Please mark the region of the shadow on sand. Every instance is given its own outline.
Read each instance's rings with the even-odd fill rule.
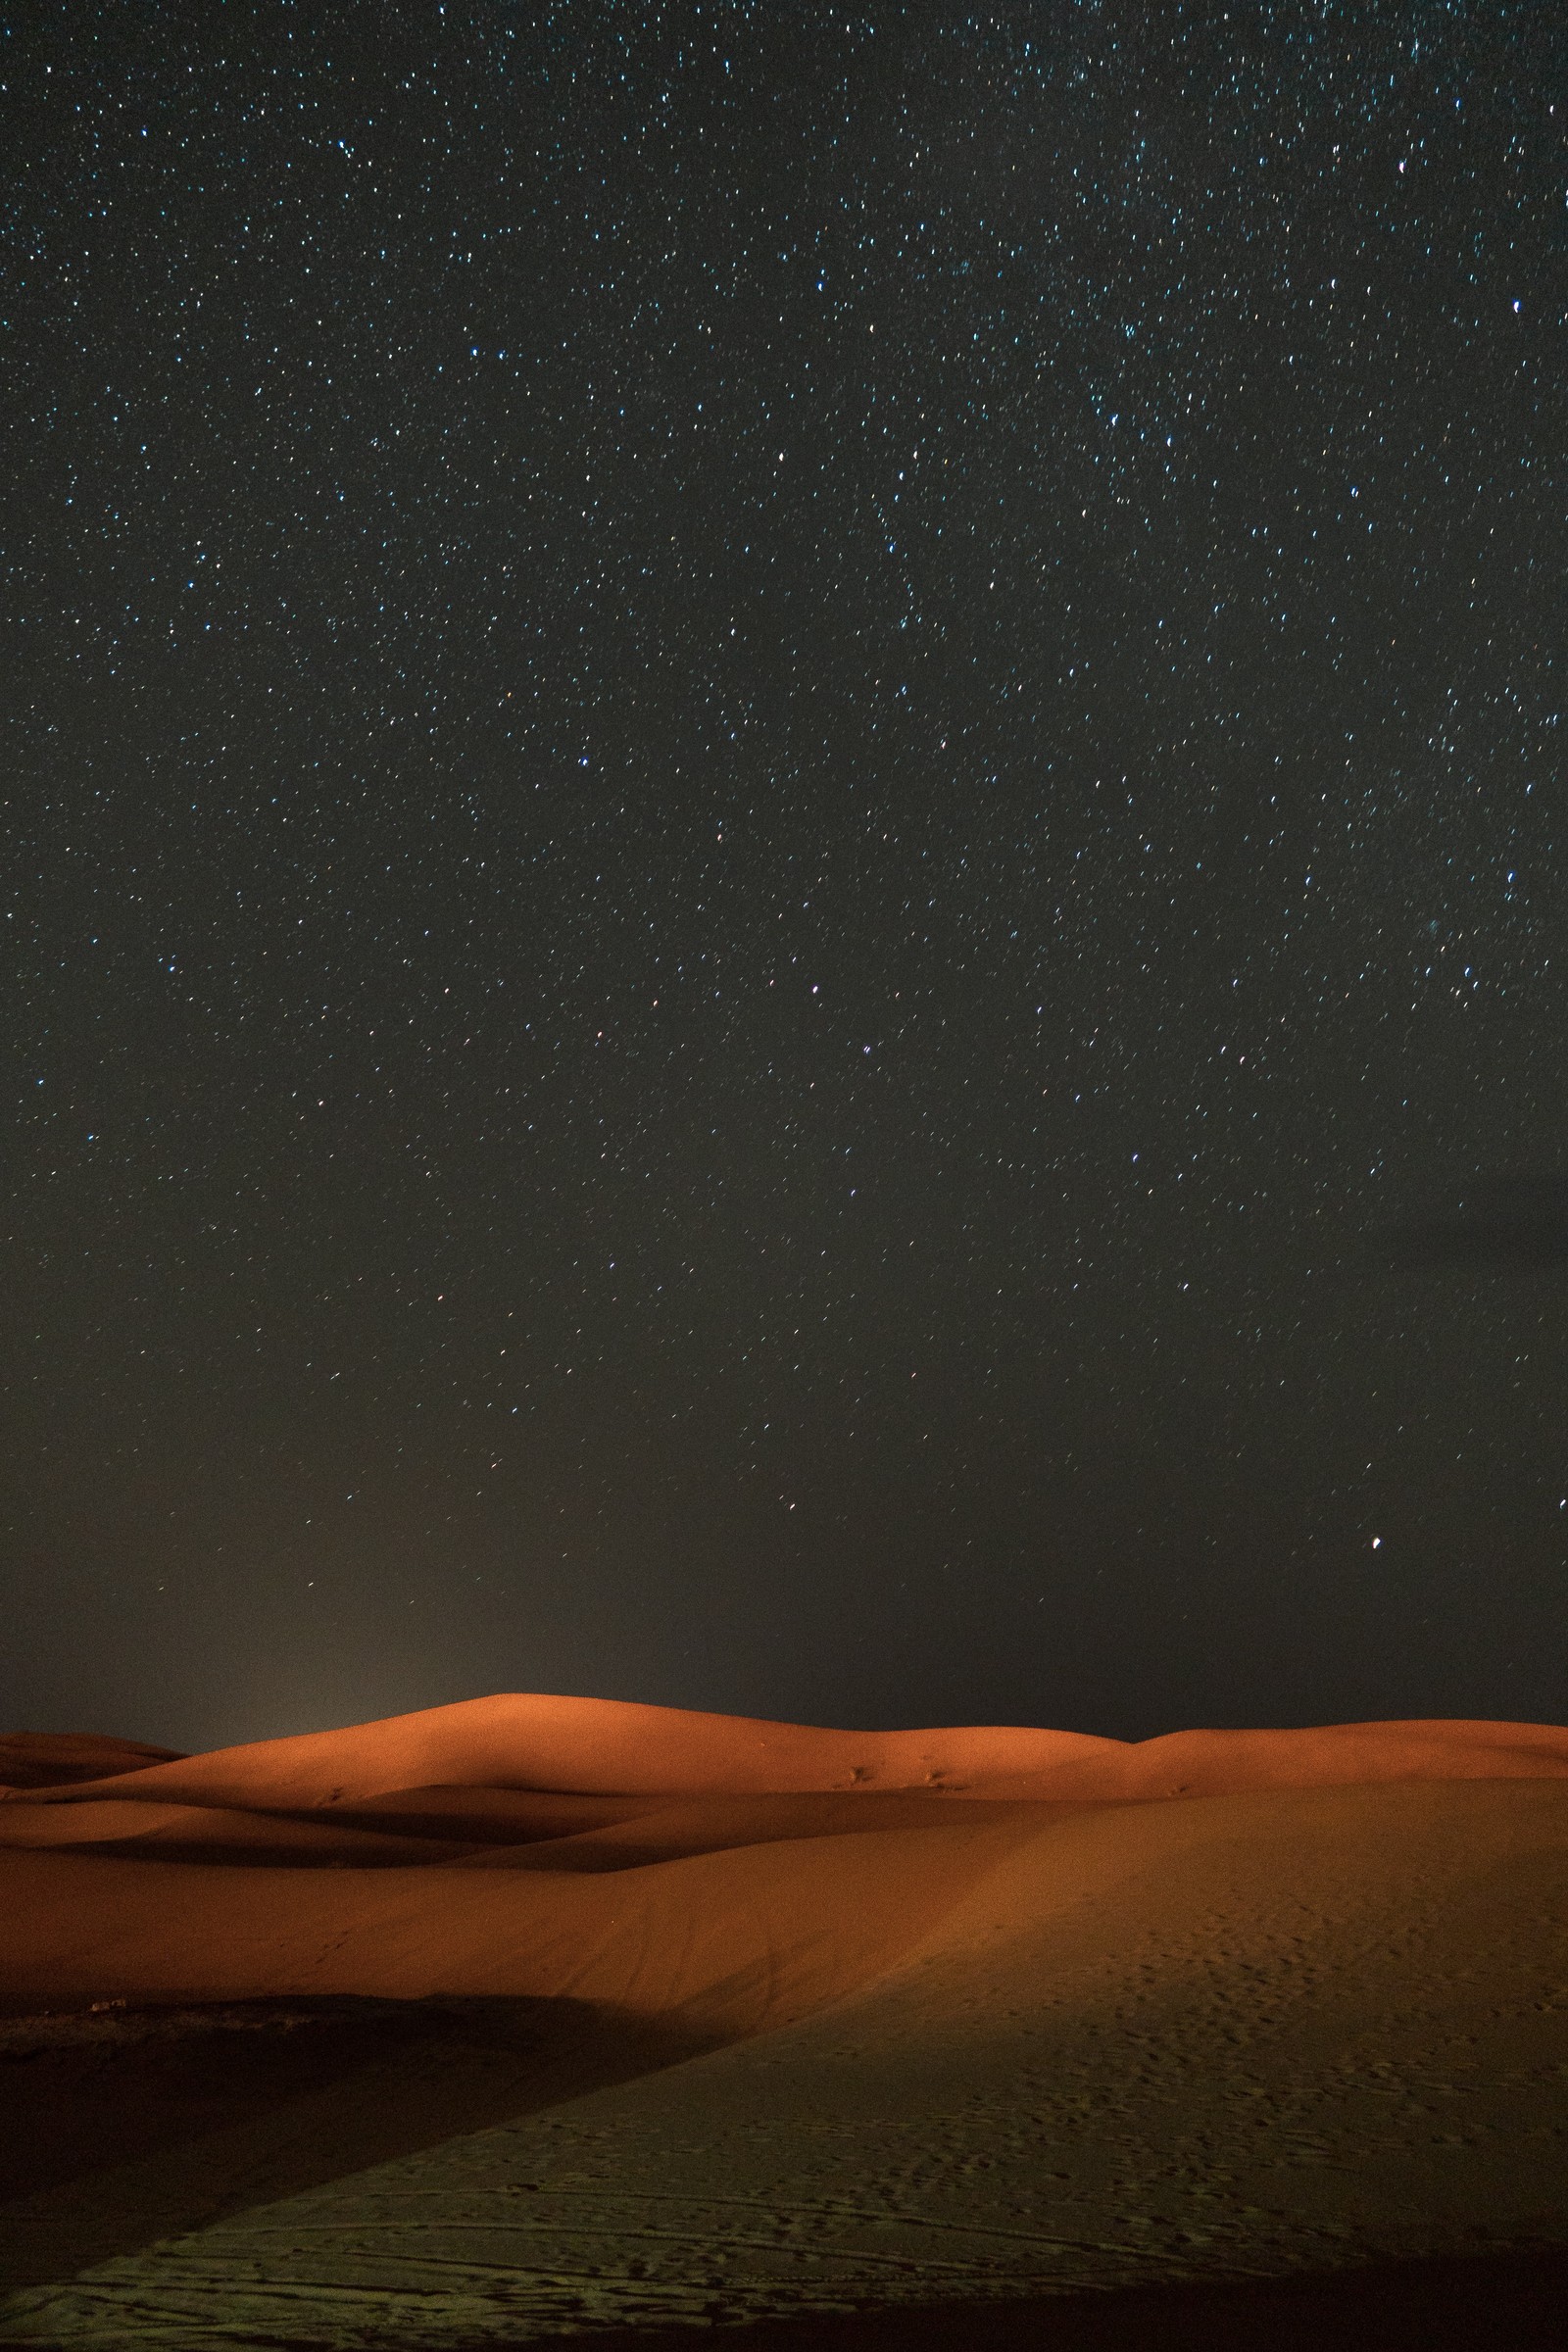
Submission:
[[[1568,2249],[1547,2249],[1396,2262],[1327,2276],[1033,2298],[991,2305],[950,2304],[737,2327],[605,2331],[568,2339],[603,2352],[1547,2352],[1568,2342]],[[494,2338],[464,2352],[506,2352]],[[367,2352],[398,2352],[391,2343]]]
[[[0,2021],[0,2294],[54,2282],[96,2264],[446,2140],[676,2063],[712,2044],[664,2022],[628,2017],[605,2005],[561,1998],[301,1998],[130,2008],[117,2001],[92,2012]]]

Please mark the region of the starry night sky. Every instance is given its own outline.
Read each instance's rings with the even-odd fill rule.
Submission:
[[[3,892],[7,1004],[0,1716],[206,1745],[509,1688],[561,1689],[860,1725],[1002,1719],[1141,1736],[1181,1724],[1447,1713],[1568,1718],[1568,845],[1563,844],[1568,20],[1532,0],[805,7],[788,0],[68,5],[14,11],[0,56],[7,180]]]

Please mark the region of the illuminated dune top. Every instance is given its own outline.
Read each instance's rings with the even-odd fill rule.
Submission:
[[[58,1802],[104,1795],[171,1803],[300,1809],[358,1803],[401,1790],[447,1787],[627,1796],[701,1796],[917,1790],[956,1797],[1109,1801],[1410,1780],[1568,1778],[1568,1728],[1480,1721],[1400,1721],[1284,1730],[1192,1730],[1131,1743],[1070,1732],[1015,1727],[967,1727],[887,1732],[833,1730],[610,1700],[543,1694],[498,1694],[369,1723],[164,1761],[59,1789]]]

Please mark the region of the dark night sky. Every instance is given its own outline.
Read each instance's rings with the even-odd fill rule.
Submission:
[[[1563,809],[1567,19],[1533,0],[802,7],[789,0],[465,5],[67,3],[15,10],[1,53],[7,178],[3,900],[7,956],[0,1718],[207,1745],[508,1688],[563,1689],[838,1722],[1035,1721],[1136,1736],[1183,1724],[1436,1713],[1568,1718],[1568,873]]]

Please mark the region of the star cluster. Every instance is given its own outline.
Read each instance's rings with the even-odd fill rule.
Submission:
[[[566,1688],[839,1721],[1016,1719],[1136,1735],[1183,1722],[1446,1712],[1562,1717],[1568,1295],[1558,1269],[1389,1268],[1368,1239],[1476,1180],[1564,1164],[1562,487],[1568,408],[1564,28],[1514,0],[817,9],[781,4],[184,8],[73,5],[32,11],[0,55],[8,154],[5,910],[11,1085],[3,1459],[10,1714],[213,1740],[503,1688]]]

